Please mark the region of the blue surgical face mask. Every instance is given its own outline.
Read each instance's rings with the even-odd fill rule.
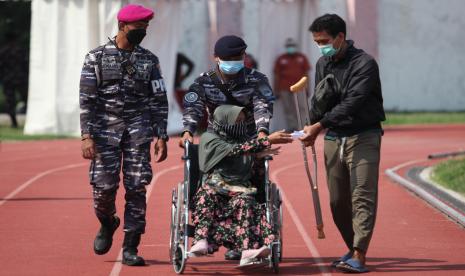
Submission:
[[[330,57],[336,55],[334,54],[338,53],[341,47],[341,46],[337,49],[334,48],[332,44],[333,43],[329,43],[329,44],[318,46],[321,54],[324,56]]]
[[[291,54],[291,55],[296,53],[297,52],[297,48],[294,46],[290,46],[286,47],[286,50],[287,54]]]
[[[330,57],[336,54],[338,50],[335,49],[332,45],[333,44],[326,44],[328,45],[324,45],[318,46],[321,54],[324,56]]]
[[[240,70],[244,68],[244,60],[227,61],[219,60],[219,68],[223,73],[232,75],[233,74],[237,74]]]

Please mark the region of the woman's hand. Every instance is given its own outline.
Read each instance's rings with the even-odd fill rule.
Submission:
[[[292,143],[293,141],[291,134],[287,133],[283,130],[272,133],[268,137],[268,139],[271,144],[279,144]]]

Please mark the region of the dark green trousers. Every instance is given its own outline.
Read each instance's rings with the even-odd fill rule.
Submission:
[[[347,246],[351,250],[356,248],[366,252],[372,236],[376,218],[377,208],[379,165],[380,159],[381,131],[371,131],[344,138],[325,135],[324,150],[325,162],[330,199],[330,205],[333,219],[343,238]]]

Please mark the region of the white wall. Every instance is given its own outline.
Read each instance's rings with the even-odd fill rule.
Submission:
[[[465,0],[379,0],[379,59],[381,76],[386,110],[465,110],[465,15]]]
[[[78,90],[80,73],[86,52],[107,40],[107,36],[115,33],[116,27],[114,17],[121,5],[119,1],[106,1],[82,0],[76,1],[66,0],[33,0],[32,5],[31,35],[28,108],[25,127],[25,134],[79,134],[79,95]]]

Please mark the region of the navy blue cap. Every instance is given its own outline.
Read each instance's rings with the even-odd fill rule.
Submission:
[[[231,35],[227,36],[222,37],[216,42],[214,50],[214,54],[221,59],[237,56],[241,55],[247,47],[247,46],[243,39],[237,36]]]

